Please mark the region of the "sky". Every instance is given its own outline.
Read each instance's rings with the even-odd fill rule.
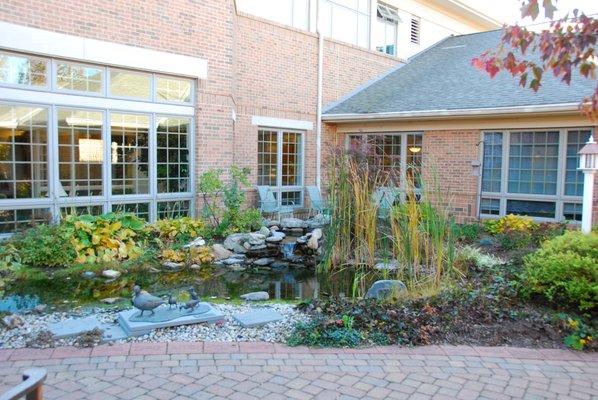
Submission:
[[[512,24],[516,22],[521,25],[526,25],[539,22],[546,21],[543,15],[543,9],[537,20],[533,22],[530,18],[522,19],[520,14],[521,0],[459,0],[462,2],[488,15],[501,22]],[[556,17],[562,17],[576,8],[582,11],[587,15],[598,14],[598,0],[557,0],[556,3],[557,10]]]

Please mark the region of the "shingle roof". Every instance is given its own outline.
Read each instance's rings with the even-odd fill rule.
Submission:
[[[501,30],[487,32],[450,37],[410,59],[408,63],[384,75],[348,98],[330,106],[325,110],[324,115],[339,114],[357,114],[443,110],[456,110],[576,103],[593,93],[596,82],[574,74],[570,87],[548,72],[544,76],[540,90],[536,93],[529,89],[520,87],[518,80],[505,71],[500,72],[493,80],[484,72],[471,66],[471,59],[487,50],[496,48],[500,40]]]

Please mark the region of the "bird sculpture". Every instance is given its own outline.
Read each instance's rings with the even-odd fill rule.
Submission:
[[[186,309],[190,312],[195,309],[200,302],[200,300],[194,288],[192,286],[189,290],[189,292],[191,299],[179,308],[182,309]]]
[[[144,311],[151,311],[150,315],[154,315],[155,313],[154,309],[165,303],[162,299],[157,297],[150,294],[146,291],[142,290],[137,284],[133,289],[134,294],[132,302],[135,308],[141,310],[141,314],[138,316],[143,316]]]
[[[170,309],[172,309],[172,307],[177,305],[177,301],[176,298],[174,298],[172,293],[170,293],[168,299],[169,310]]]

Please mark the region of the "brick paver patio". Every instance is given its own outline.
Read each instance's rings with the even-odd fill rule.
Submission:
[[[100,346],[93,349],[62,348],[43,350],[25,349],[0,351],[0,393],[20,380],[20,372],[31,365],[48,369],[44,398],[65,400],[76,399],[104,400],[119,399],[308,399],[520,399],[598,399],[598,355],[559,350],[537,350],[501,347],[495,348],[459,346],[433,346],[413,348],[383,347],[355,350],[290,348],[282,345],[266,343],[143,343]]]

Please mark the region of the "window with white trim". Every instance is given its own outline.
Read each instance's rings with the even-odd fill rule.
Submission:
[[[482,190],[482,198],[480,204],[480,212],[482,216],[500,216],[508,214],[528,215],[536,218],[552,220],[573,220],[577,221],[581,219],[581,197],[583,193],[583,177],[577,169],[579,158],[577,153],[589,138],[591,134],[591,129],[547,129],[549,130],[483,132],[483,160],[481,186]]]
[[[260,128],[258,132],[258,151],[257,182],[258,186],[269,186],[281,206],[302,206],[303,200],[303,132],[275,129]]]
[[[370,0],[320,0],[320,20],[323,34],[328,37],[359,46],[369,48],[370,34]]]
[[[374,48],[378,51],[390,55],[397,56],[397,35],[399,18],[397,9],[381,3],[378,3],[377,8],[377,17],[373,32],[373,36]]]
[[[0,51],[0,235],[5,235],[42,221],[55,221],[69,214],[98,214],[114,211],[132,212],[149,221],[165,217],[185,215],[193,212],[194,180],[193,173],[194,112],[193,101],[194,81],[186,78],[158,75],[145,71],[134,71],[28,55],[21,55]],[[30,94],[30,102],[24,102],[22,94]]]
[[[392,132],[390,133],[349,134],[347,141],[347,147],[354,155],[366,158],[377,170],[382,172],[380,178],[384,185],[399,187],[405,191],[409,185],[417,189],[421,188],[421,168],[422,164],[423,136],[421,132]]]
[[[239,10],[263,18],[286,25],[305,30],[309,30],[309,0],[237,0],[236,4]]]

